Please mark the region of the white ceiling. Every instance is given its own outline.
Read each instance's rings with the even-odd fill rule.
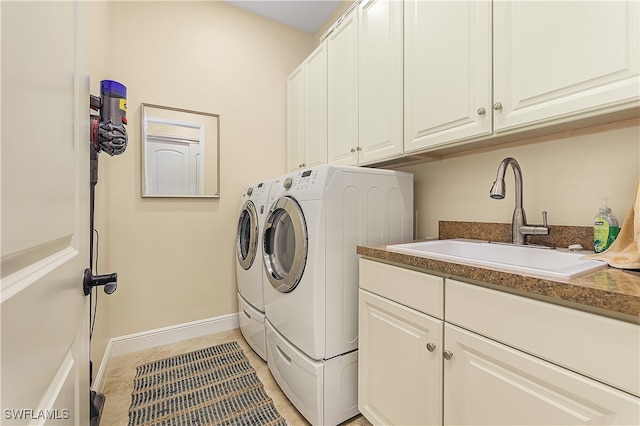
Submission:
[[[292,27],[310,34],[314,34],[339,6],[344,0],[225,0],[227,3]]]

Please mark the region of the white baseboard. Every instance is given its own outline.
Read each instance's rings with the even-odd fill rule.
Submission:
[[[93,383],[92,389],[99,392],[103,389],[111,357],[118,356],[164,345],[238,328],[239,324],[238,313],[237,313],[185,323],[128,335],[120,336],[110,339],[105,350],[100,367]]]
[[[98,392],[102,392],[106,380],[106,376],[109,369],[110,362],[112,350],[111,339],[107,344],[98,371],[92,383],[91,390]]]

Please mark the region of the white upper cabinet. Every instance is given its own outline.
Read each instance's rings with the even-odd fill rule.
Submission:
[[[466,0],[454,1],[418,0],[362,0],[358,7],[346,16],[314,53],[289,78],[289,133],[288,170],[329,162],[337,164],[370,164],[421,152],[463,151],[484,144],[506,142],[537,135],[627,118],[640,104],[640,1],[595,1]]]
[[[322,43],[305,61],[306,74],[305,85],[306,96],[305,103],[305,158],[304,167],[310,167],[327,163],[327,52],[326,43]]]
[[[359,49],[358,53],[359,81],[359,118],[358,122],[359,136],[359,163],[367,163],[403,154],[403,2],[391,0],[363,0],[359,7]]]
[[[358,165],[359,144],[358,139],[358,13],[357,9],[346,16],[336,29],[328,37],[328,163],[348,165]]]
[[[487,0],[446,2],[440,1],[406,0],[405,5],[405,70],[404,103],[405,107],[404,126],[405,150],[410,151],[470,137],[490,134],[492,130],[491,111],[492,90],[491,85],[491,2]]]
[[[304,75],[303,70],[304,64],[300,64],[289,76],[287,80],[287,171],[297,170],[304,161]]]
[[[486,0],[453,2],[405,0],[405,152],[440,148],[468,140],[486,139],[502,132],[522,131],[637,107],[640,99],[639,13],[637,1],[492,1]]]
[[[570,118],[576,114],[587,113],[599,114],[636,105],[640,97],[639,32],[639,3],[635,1],[556,1],[550,2],[496,1],[494,5],[494,123],[496,131],[554,119]]]
[[[289,171],[327,163],[327,44],[322,42],[288,78],[287,91],[288,112],[287,117],[287,149],[288,153],[287,166]]]

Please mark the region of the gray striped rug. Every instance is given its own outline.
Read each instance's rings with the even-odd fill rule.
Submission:
[[[289,424],[278,412],[238,343],[234,341],[138,366],[136,373],[132,402],[129,411],[129,426],[148,425],[168,426],[173,425],[256,425],[283,426]]]

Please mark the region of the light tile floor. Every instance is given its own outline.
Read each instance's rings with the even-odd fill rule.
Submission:
[[[106,397],[105,406],[101,419],[100,426],[126,426],[128,422],[128,410],[130,405],[136,368],[138,365],[231,341],[237,341],[264,385],[265,389],[274,402],[276,408],[285,419],[292,425],[310,425],[293,406],[282,392],[269,371],[267,365],[251,348],[244,339],[238,328],[228,331],[214,334],[112,358],[103,391]],[[342,425],[359,426],[371,426],[367,419],[360,415],[347,421]]]

